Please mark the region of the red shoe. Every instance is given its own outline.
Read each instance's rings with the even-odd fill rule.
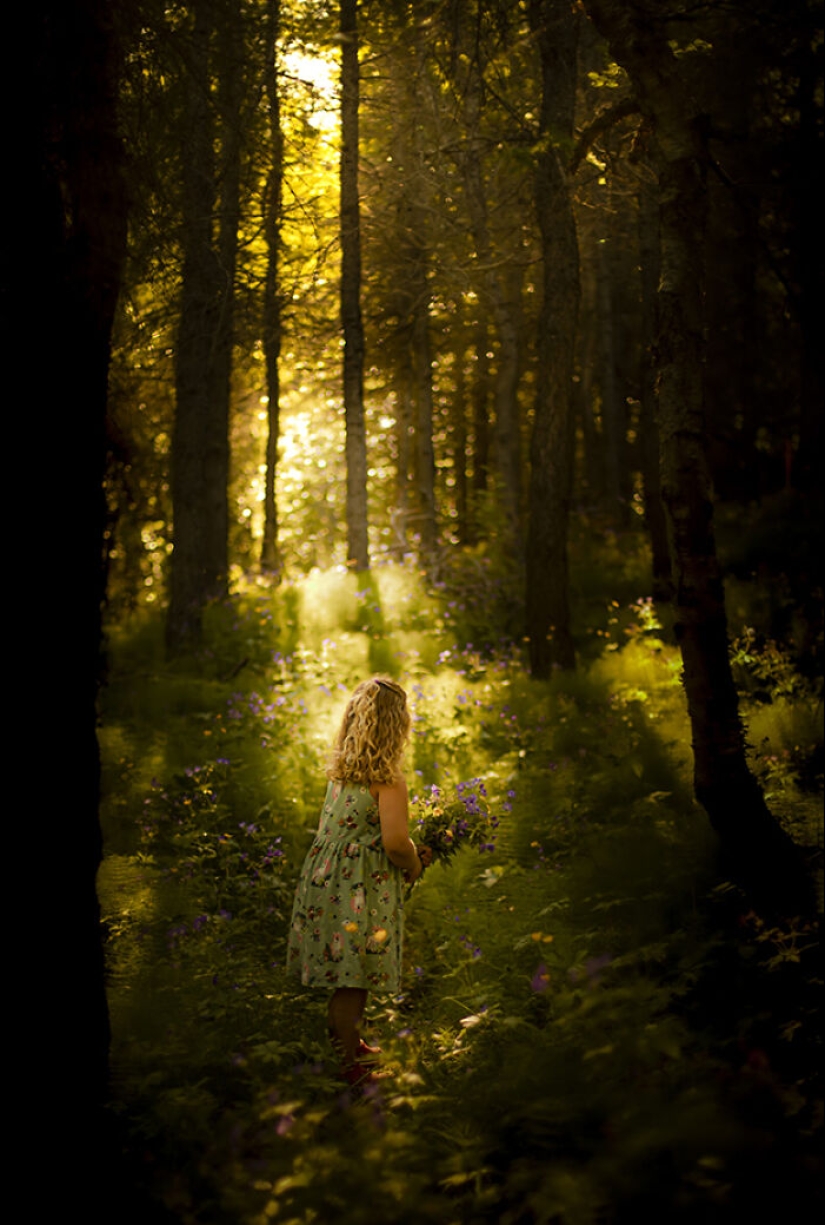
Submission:
[[[383,1049],[378,1046],[372,1046],[366,1043],[363,1039],[359,1039],[358,1046],[356,1050],[356,1060],[366,1063],[374,1063],[378,1062]],[[343,1052],[342,1045],[332,1030],[328,1031],[330,1041],[340,1056]]]
[[[377,1063],[382,1052],[382,1047],[369,1045],[361,1038],[357,1050],[357,1058],[364,1063]]]
[[[360,1092],[371,1086],[379,1086],[381,1077],[365,1065],[357,1062],[350,1065],[343,1066],[341,1070],[341,1076],[351,1088]]]

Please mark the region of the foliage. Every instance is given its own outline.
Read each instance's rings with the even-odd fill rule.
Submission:
[[[499,818],[491,813],[487,801],[487,792],[484,780],[477,778],[456,784],[455,794],[451,797],[434,784],[427,795],[414,797],[410,805],[410,827],[414,839],[430,848],[433,853],[433,862],[449,863],[462,847],[471,847],[481,851],[495,851],[495,832],[499,825]],[[516,793],[512,791],[508,793],[508,800],[512,800]],[[511,802],[502,806],[512,809]]]
[[[336,570],[295,585],[286,607],[285,593],[242,596],[209,621],[211,679],[162,668],[144,628],[112,634],[110,678],[103,705],[105,859],[100,875],[113,1031],[113,1115],[134,1183],[175,1222],[238,1225],[334,1220],[350,1225],[374,1221],[376,1196],[398,1222],[584,1225],[636,1219],[653,1203],[660,1218],[688,1223],[741,1218],[764,1206],[798,1220],[820,1170],[818,931],[808,920],[766,922],[719,873],[709,824],[693,803],[678,656],[645,600],[611,610],[618,620],[581,672],[542,685],[523,675],[517,654],[456,645],[430,612],[439,602],[403,567],[381,569],[374,588]],[[376,629],[410,698],[414,717],[410,767],[414,836],[434,839],[441,863],[425,872],[406,902],[405,979],[399,996],[370,999],[367,1017],[391,1076],[362,1100],[343,1091],[326,1037],[325,998],[302,990],[283,968],[292,889],[322,803],[324,752],[354,676],[368,665]],[[770,704],[761,688],[747,717],[780,708],[799,716],[807,700],[788,659],[765,663],[788,681]],[[804,803],[806,782],[779,751],[772,778],[789,804]],[[224,666],[248,648],[251,664],[229,677]],[[137,697],[151,671],[152,700]]]

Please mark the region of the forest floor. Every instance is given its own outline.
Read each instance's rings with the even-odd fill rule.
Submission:
[[[576,591],[581,667],[541,684],[527,677],[519,647],[478,627],[485,594],[427,590],[407,565],[381,566],[368,580],[336,570],[269,593],[253,586],[211,615],[208,652],[197,673],[162,663],[160,622],[150,615],[109,629],[109,672],[102,712],[104,862],[99,875],[113,1035],[111,1115],[142,1223],[401,1225],[610,1225],[647,1219],[683,1223],[810,1219],[821,1191],[821,984],[817,924],[801,915],[778,926],[758,914],[718,868],[714,836],[692,797],[690,743],[677,653],[646,595],[643,562],[617,548],[610,559],[613,598],[606,604],[580,575]],[[362,1100],[342,1091],[325,1031],[326,995],[303,991],[284,971],[284,952],[293,888],[323,801],[325,752],[352,685],[373,671],[391,672],[408,690],[414,721],[408,766],[415,813],[472,793],[495,827],[482,848],[466,846],[425,873],[406,905],[405,981],[401,995],[369,1002],[369,1036],[381,1043],[390,1076]],[[777,646],[744,626],[733,647],[754,767],[773,807],[802,846],[821,851],[821,696]]]

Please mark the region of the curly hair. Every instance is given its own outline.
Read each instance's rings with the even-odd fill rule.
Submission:
[[[388,676],[377,675],[359,684],[351,695],[333,746],[327,771],[327,777],[339,781],[369,785],[375,783],[392,784],[399,776],[401,760],[411,724],[405,690]]]

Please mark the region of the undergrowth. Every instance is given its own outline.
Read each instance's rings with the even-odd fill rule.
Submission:
[[[525,675],[517,645],[467,641],[442,588],[427,594],[408,567],[386,567],[368,581],[336,571],[274,594],[252,589],[211,613],[208,652],[197,675],[162,664],[153,625],[112,627],[102,726],[106,855],[100,876],[113,1033],[111,1113],[134,1187],[181,1225],[429,1223],[433,1225],[610,1225],[648,1218],[687,1223],[807,1215],[819,1184],[820,1106],[817,932],[801,918],[780,929],[764,921],[717,871],[715,842],[691,795],[689,737],[676,652],[626,563],[628,591],[590,618],[592,646],[578,672],[538,684]],[[496,819],[494,832],[429,868],[407,902],[404,987],[398,997],[370,999],[368,1019],[391,1075],[361,1101],[342,1091],[325,1033],[326,998],[303,991],[284,971],[286,931],[294,885],[323,800],[325,752],[350,687],[376,665],[395,674],[408,690],[414,720],[407,771],[420,808],[437,787],[464,796],[480,787]],[[755,766],[781,818],[807,846],[816,843],[821,782],[820,697],[778,646],[744,630],[733,647]]]

